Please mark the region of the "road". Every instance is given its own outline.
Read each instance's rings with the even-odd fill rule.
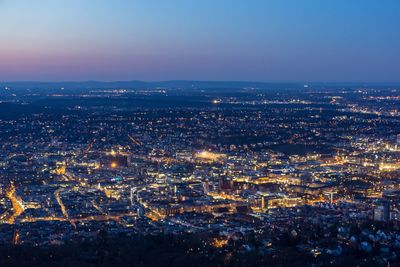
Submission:
[[[59,189],[54,192],[54,195],[59,205],[63,215],[64,216],[66,220],[70,222],[74,228],[76,228],[76,224],[70,220],[69,221],[69,216],[64,204],[63,204],[62,200],[60,196],[60,191],[63,189]]]
[[[8,222],[11,224],[14,224],[16,218],[21,215],[24,211],[24,209],[23,204],[22,204],[20,199],[17,197],[14,185],[12,182],[11,185],[7,192],[6,191],[6,196],[8,197],[12,204],[13,209],[13,213],[9,219],[8,218]]]

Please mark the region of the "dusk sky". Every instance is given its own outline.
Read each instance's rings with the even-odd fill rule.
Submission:
[[[149,81],[179,79],[184,80],[300,81],[400,82],[400,0],[149,0],[0,0],[0,81],[67,81],[98,80],[105,81],[128,80],[144,80]]]

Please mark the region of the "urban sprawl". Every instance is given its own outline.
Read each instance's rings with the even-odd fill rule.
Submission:
[[[272,256],[282,250],[286,242],[293,244],[296,251],[315,258],[328,256],[333,259],[351,253],[357,253],[380,264],[399,261],[400,244],[400,89],[384,87],[295,85],[287,88],[203,88],[195,85],[185,88],[163,86],[148,88],[69,88],[60,86],[43,89],[28,85],[23,87],[3,86],[0,90],[0,244],[56,246],[76,240],[94,240],[105,231],[107,236],[172,234],[198,234],[204,237],[205,245],[224,250],[234,242],[240,242],[239,253],[255,252]]]

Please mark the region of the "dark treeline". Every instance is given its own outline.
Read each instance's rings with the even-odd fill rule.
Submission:
[[[282,249],[269,253],[260,253],[260,248],[247,251],[243,249],[242,241],[229,242],[224,248],[216,248],[210,245],[210,240],[196,235],[167,235],[145,236],[141,235],[113,237],[109,238],[104,232],[96,240],[88,241],[71,242],[61,246],[36,247],[24,246],[0,246],[0,266],[120,266],[175,266],[179,267],[202,266],[225,266],[229,267],[248,266],[352,266],[360,265],[369,266],[367,261],[361,262],[356,257],[346,256],[331,258],[315,258],[308,254],[297,250],[294,242],[289,238],[280,240]]]

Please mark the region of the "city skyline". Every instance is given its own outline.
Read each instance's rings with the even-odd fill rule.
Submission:
[[[103,1],[16,1],[2,0],[0,4],[0,22],[5,26],[0,31],[3,40],[0,44],[0,81],[78,81],[95,80],[104,81],[137,80],[155,81],[166,80],[225,80],[287,82],[399,82],[398,74],[400,69],[400,37],[397,33],[400,4],[396,1],[336,1],[327,3],[318,1],[254,1],[250,4],[237,1],[204,1],[200,3],[180,1],[119,1],[115,2]]]
[[[179,267],[326,266],[400,266],[400,33],[400,0],[241,0],[83,0],[0,0],[0,172],[0,266],[113,266],[141,267],[164,266]]]

